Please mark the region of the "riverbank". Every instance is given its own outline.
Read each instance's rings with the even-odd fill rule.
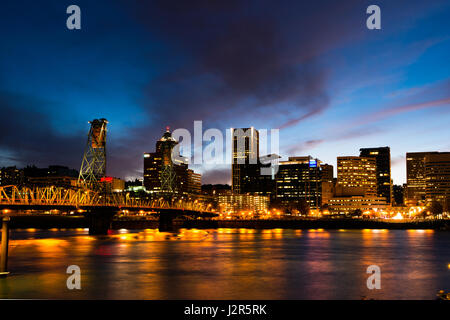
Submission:
[[[205,220],[189,220],[181,223],[182,227],[187,228],[195,228],[199,229],[208,228],[242,228],[265,229],[281,228],[284,229],[398,229],[402,230],[409,229],[423,229],[446,230],[450,231],[450,221],[440,220],[434,220],[411,222],[389,222],[377,220],[347,219],[326,219],[323,218],[319,219],[271,220],[213,220],[209,221]]]
[[[275,228],[292,229],[423,229],[446,230],[450,231],[450,220],[432,220],[389,222],[381,220],[367,219],[333,219],[322,218],[318,219],[261,220],[174,220],[174,226],[178,228],[195,228],[199,229],[232,228],[271,229]],[[10,229],[18,229],[33,228],[40,229],[63,228],[69,229],[74,228],[88,228],[88,222],[86,218],[82,216],[57,216],[53,215],[27,216],[11,216]],[[151,229],[159,227],[159,220],[140,218],[115,218],[112,223],[112,229]]]

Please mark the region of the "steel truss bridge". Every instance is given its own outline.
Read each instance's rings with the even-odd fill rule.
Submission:
[[[91,209],[95,208],[104,209],[110,208],[112,209],[136,211],[143,210],[175,210],[194,212],[200,216],[203,212],[205,215],[212,214],[210,207],[211,206],[199,201],[188,201],[180,199],[166,199],[162,197],[152,200],[143,200],[132,197],[127,193],[122,193],[102,194],[98,192],[87,189],[69,189],[58,187],[20,187],[13,185],[7,186],[0,186],[0,208],[5,209],[12,209],[27,210],[37,209],[50,210]]]

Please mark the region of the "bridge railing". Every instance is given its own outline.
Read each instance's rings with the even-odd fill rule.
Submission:
[[[76,207],[91,206],[108,206],[134,208],[143,208],[174,209],[198,211],[207,211],[211,206],[199,201],[187,201],[179,199],[172,199],[168,200],[162,197],[157,199],[144,200],[133,197],[128,193],[123,193],[103,194],[87,189],[69,189],[57,187],[20,187],[13,185],[7,186],[0,186],[0,204],[7,205],[23,205],[72,206]]]
[[[0,187],[0,204],[7,204],[30,205],[71,205],[75,206],[90,205],[96,205],[101,200],[96,192],[89,190],[77,190],[53,187],[35,187],[35,188],[11,186]]]

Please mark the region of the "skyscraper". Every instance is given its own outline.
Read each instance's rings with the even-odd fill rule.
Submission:
[[[155,152],[156,153],[144,153],[144,173],[143,182],[144,186],[147,191],[156,192],[161,190],[160,176],[161,166],[161,158],[160,154]]]
[[[377,190],[376,167],[376,162],[375,158],[368,157],[346,156],[341,157],[337,157],[337,185],[344,188],[360,189],[363,194],[367,196],[377,196]]]
[[[305,204],[314,209],[319,208],[322,203],[321,199],[322,193],[322,179],[320,167],[320,161],[309,156],[302,157],[289,157],[289,161],[280,161],[278,172],[276,175],[276,198],[283,207],[296,209],[302,205]]]
[[[321,204],[322,206],[328,204],[329,200],[334,196],[335,190],[335,186],[336,182],[334,178],[334,170],[332,165],[326,164],[320,164],[321,174]]]
[[[450,152],[441,152],[437,153],[433,153],[425,155],[425,166],[426,194],[426,201],[428,205],[433,201],[439,202],[444,208],[444,210],[448,210],[450,198]]]
[[[388,205],[385,197],[378,196],[377,187],[377,173],[376,159],[373,157],[365,157],[348,156],[337,158],[337,184],[335,190],[335,195],[328,201],[329,211],[333,214],[352,214],[358,212],[363,212],[373,210],[384,210]]]
[[[195,194],[200,194],[201,192],[201,174],[197,173],[195,173],[192,169],[188,169],[187,171],[188,179],[188,185],[187,187],[188,193]]]
[[[376,159],[376,169],[377,191],[377,196],[381,197],[385,197],[386,201],[388,204],[392,202],[392,183],[391,174],[390,151],[390,147],[380,147],[376,148],[360,148],[360,157],[372,157]]]
[[[258,189],[257,187],[260,174],[260,168],[258,164],[259,154],[259,133],[255,128],[251,127],[252,128],[231,129],[232,145],[232,192],[236,194],[255,193]]]
[[[167,193],[175,193],[180,194],[190,192],[189,186],[191,186],[198,191],[198,183],[201,178],[198,174],[190,173],[189,174],[187,162],[176,159],[172,161],[172,150],[178,143],[172,136],[168,128],[167,127],[166,131],[156,144],[156,151],[153,153],[144,153],[144,186],[146,190],[154,193],[158,192]],[[191,184],[189,182],[191,178]]]
[[[406,203],[411,205],[422,204],[425,202],[426,194],[425,162],[426,155],[437,154],[438,152],[434,151],[432,152],[410,152],[406,153],[406,175],[407,179],[406,196]]]

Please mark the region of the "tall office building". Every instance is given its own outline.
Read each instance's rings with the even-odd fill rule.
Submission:
[[[197,173],[195,173],[192,169],[188,169],[187,171],[188,179],[187,178],[188,182],[187,190],[188,188],[188,193],[195,194],[201,194],[201,174]]]
[[[307,204],[311,208],[315,209],[320,207],[322,203],[322,178],[320,165],[320,161],[309,156],[302,157],[289,157],[288,161],[281,161],[279,164],[278,172],[275,177],[276,183],[276,198],[281,206],[286,208],[290,207],[294,208],[302,204],[302,202]]]
[[[321,204],[322,206],[328,204],[329,200],[334,196],[335,190],[335,186],[336,182],[334,178],[334,170],[332,165],[326,164],[320,164],[321,174]]]
[[[390,147],[380,147],[376,148],[360,148],[360,157],[372,157],[376,159],[376,169],[377,191],[377,197],[385,197],[386,201],[388,204],[392,202],[392,187],[391,170],[390,151]]]
[[[383,210],[387,208],[388,204],[385,197],[378,196],[377,187],[377,166],[375,157],[365,157],[347,156],[337,158],[337,183],[334,196],[328,201],[329,211],[333,214],[351,214],[357,211]]]
[[[266,166],[270,165],[260,163],[259,150],[259,133],[254,127],[249,128],[231,129],[232,143],[232,194],[251,194],[256,195],[269,196],[272,201],[275,197],[276,192],[275,187],[275,179],[270,175],[261,174],[261,169]]]
[[[424,204],[426,199],[426,189],[425,166],[425,159],[427,155],[439,154],[435,151],[430,152],[410,152],[406,153],[406,175],[407,179],[406,194],[406,203],[410,205]]]
[[[449,210],[450,194],[450,152],[441,152],[437,153],[426,154],[424,163],[426,187],[426,201],[429,205],[432,201],[436,201],[442,204],[445,210]]]
[[[177,159],[173,163],[172,158],[172,151],[178,142],[173,138],[168,128],[167,127],[166,131],[156,144],[156,151],[153,153],[144,153],[144,186],[146,190],[155,193],[174,193],[179,194],[188,193],[194,190],[198,190],[198,184],[201,178],[200,175],[193,172],[189,173],[188,165],[187,162]]]
[[[377,196],[376,162],[375,158],[368,157],[346,156],[344,157],[337,157],[337,186],[344,188],[360,189],[362,194],[366,196]]]
[[[236,194],[254,193],[258,190],[257,186],[259,185],[258,180],[260,174],[258,162],[259,156],[259,133],[255,128],[251,127],[252,128],[231,129],[232,143],[232,192]]]

